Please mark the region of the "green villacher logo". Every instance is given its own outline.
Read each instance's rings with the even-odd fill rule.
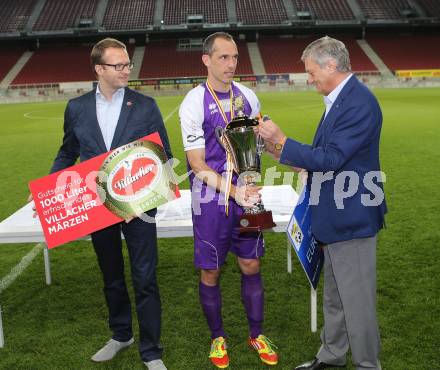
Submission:
[[[108,209],[118,216],[125,219],[137,216],[169,200],[170,192],[174,192],[175,186],[170,180],[167,159],[162,147],[149,141],[136,141],[114,150],[104,161],[100,169],[101,175],[97,177],[98,193],[101,200]]]

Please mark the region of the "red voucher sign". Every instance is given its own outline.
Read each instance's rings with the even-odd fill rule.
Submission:
[[[181,196],[174,180],[172,169],[167,160],[159,135],[155,133],[66,169],[30,182],[29,185],[43,230],[48,248],[53,248],[124,220],[139,216],[144,217],[142,213]],[[148,217],[144,221],[148,223]]]

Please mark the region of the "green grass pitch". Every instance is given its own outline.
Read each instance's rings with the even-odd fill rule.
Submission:
[[[440,162],[440,89],[375,89],[383,111],[384,119],[381,142],[381,164],[386,176],[385,190],[388,203],[387,229],[380,233],[378,251],[378,311],[382,341],[381,365],[387,370],[439,369],[439,352],[440,285],[439,272],[440,250],[440,196],[438,191]],[[99,269],[90,242],[80,241],[51,250],[53,282],[51,286],[45,286],[42,255],[38,257],[26,271],[0,296],[6,344],[0,351],[0,369],[139,369],[143,368],[135,345],[107,364],[94,364],[88,359],[110,337]],[[62,138],[62,119],[65,102],[0,105],[0,219],[4,219],[24,204],[28,195],[27,181],[47,174]],[[209,332],[199,305],[197,292],[198,274],[192,264],[192,240],[188,238],[158,240],[160,257],[158,274],[163,306],[162,342],[165,350],[164,360],[170,370],[203,370],[212,368],[208,360]],[[265,282],[266,306],[265,332],[279,347],[280,361],[277,369],[291,369],[298,364],[313,357],[319,346],[319,333],[311,334],[309,320],[309,287],[300,265],[294,256],[292,276],[286,273],[286,235],[266,233],[266,255],[263,260],[262,271]],[[261,93],[262,110],[282,126],[287,134],[310,144],[324,107],[320,96],[315,91],[291,93]],[[240,298],[239,270],[233,257],[228,259],[222,279],[224,325],[229,337],[229,351],[232,370],[252,370],[265,368],[246,346],[247,324]],[[174,111],[166,123],[174,155],[181,161],[177,173],[185,172],[184,155],[176,109],[183,97],[162,97],[157,99],[164,118]],[[7,274],[33,246],[28,244],[0,245],[0,279]],[[318,294],[318,327],[322,324],[321,304],[322,280]],[[276,163],[265,156],[263,172]],[[284,175],[278,182],[288,181],[296,185],[296,180]],[[285,167],[278,165],[279,171],[290,171]],[[136,320],[133,329],[137,336]]]

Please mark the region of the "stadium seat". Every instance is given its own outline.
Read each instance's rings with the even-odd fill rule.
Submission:
[[[0,8],[0,33],[16,32],[24,29],[28,21],[37,0],[2,0]]]
[[[187,23],[187,15],[203,15],[203,19],[205,23],[223,24],[228,22],[226,4],[226,0],[211,1],[199,0],[165,0],[163,20],[165,25],[178,25]]]
[[[303,50],[313,39],[305,38],[300,39],[292,38],[283,38],[270,37],[266,38],[261,38],[258,42],[258,44],[265,68],[267,74],[285,73],[300,73],[304,72],[304,67],[300,59]]]
[[[98,0],[79,0],[71,1],[47,0],[33,28],[34,31],[39,31],[62,30],[77,27],[78,22],[81,18],[88,19],[93,19],[95,15]]]
[[[377,72],[378,70],[377,68],[370,59],[361,48],[357,42],[355,38],[345,37],[339,37],[336,35],[335,37],[342,41],[346,46],[349,52],[352,70],[352,71],[357,72]]]
[[[427,16],[431,17],[440,18],[440,2],[437,0],[417,0],[417,1],[425,11]]]
[[[155,0],[128,0],[124,1],[116,0],[110,0],[105,13],[102,25],[105,29],[110,30],[133,29],[145,29],[148,25],[152,25],[153,23]]]
[[[183,77],[206,76],[206,69],[201,61],[202,50],[177,50],[177,42],[173,40],[165,40],[167,41],[153,42],[146,45],[144,58],[139,77],[142,78],[168,78]],[[237,70],[237,75],[244,75],[253,74],[247,47],[245,41],[238,41],[238,46],[240,55]]]
[[[309,12],[314,19],[321,20],[351,20],[355,18],[346,0],[292,0],[294,6],[297,12],[305,11]]]
[[[88,44],[87,46],[46,46],[36,51],[14,80],[12,84],[25,84],[52,83],[65,82],[94,81],[95,77],[90,66],[90,56],[91,48]],[[130,45],[128,49],[130,56],[133,52],[134,48]]]
[[[0,82],[1,82],[9,71],[15,64],[24,52],[24,49],[20,48],[2,48],[1,52],[0,53]]]
[[[307,45],[318,37],[288,38],[280,38],[271,37],[259,39],[258,43],[267,74],[292,73],[304,73],[304,66],[300,59],[303,51]],[[352,65],[352,70],[356,72],[377,71],[377,69],[359,46],[354,38],[342,37],[335,35],[336,38],[344,42],[349,51]],[[272,57],[276,54],[276,58]]]
[[[437,46],[440,45],[440,36],[436,35],[415,35],[411,36],[405,35],[367,35],[367,40],[370,45],[376,52],[387,66],[392,70],[407,69],[440,69],[440,48]]]
[[[378,19],[385,20],[395,19],[399,19],[403,18],[402,11],[412,9],[406,0],[389,0],[385,1],[379,0],[357,0],[360,7],[364,14],[366,18],[378,20]]]
[[[269,2],[264,0],[235,0],[236,5],[237,21],[246,24],[276,24],[284,22],[288,20],[287,14],[282,0],[273,0]]]
[[[14,80],[12,84],[26,84],[47,83],[95,80],[94,76],[90,67],[90,47],[73,46],[71,47],[52,47],[42,48],[36,51]]]

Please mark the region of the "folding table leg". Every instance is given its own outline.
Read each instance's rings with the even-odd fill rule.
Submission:
[[[292,253],[292,247],[287,237],[287,271],[288,273],[292,273],[292,256],[291,251]]]
[[[2,314],[1,305],[0,308],[0,348],[3,348],[4,346],[4,338],[3,329],[2,318]]]
[[[310,296],[311,302],[311,330],[314,334],[317,330],[317,293],[315,289],[311,286],[311,298]]]
[[[49,285],[51,285],[51,269],[49,256],[49,252],[46,243],[45,246],[43,250],[44,259],[45,269],[46,284]]]

